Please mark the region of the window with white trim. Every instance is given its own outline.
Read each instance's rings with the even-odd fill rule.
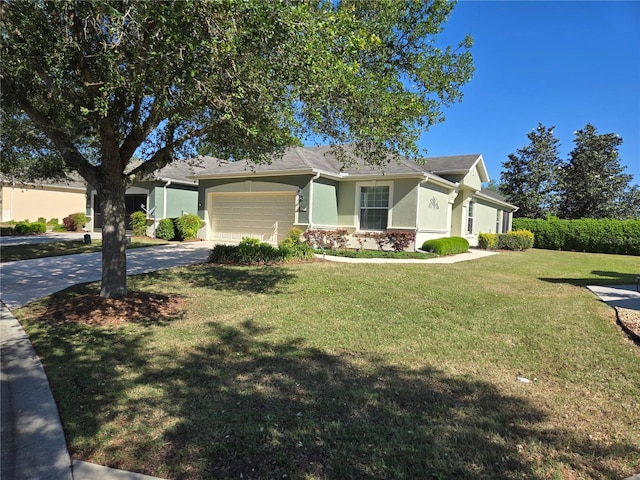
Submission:
[[[501,217],[502,211],[499,209],[497,209],[496,212],[496,228],[495,233],[501,233],[501,226],[502,222],[501,221]]]
[[[389,206],[389,185],[385,186],[364,186],[360,187],[360,210],[359,212],[360,230],[386,230],[388,224]]]
[[[474,218],[474,210],[475,202],[471,201],[470,201],[468,205],[467,214],[467,232],[468,234],[472,234],[473,232]]]

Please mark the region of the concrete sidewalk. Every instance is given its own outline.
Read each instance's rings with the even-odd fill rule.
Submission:
[[[325,254],[316,254],[317,258],[329,261],[343,263],[354,263],[383,264],[387,263],[400,264],[451,264],[463,261],[473,260],[489,256],[498,254],[498,252],[478,249],[470,249],[468,252],[455,255],[451,255],[426,259],[413,259],[409,258],[403,259],[379,258],[356,258],[333,256],[329,253]]]
[[[622,308],[640,311],[640,292],[638,292],[635,285],[622,285],[600,286],[592,285],[586,287],[592,292],[600,298],[604,302],[613,307]]]

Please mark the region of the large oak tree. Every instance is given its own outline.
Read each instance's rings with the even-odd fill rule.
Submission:
[[[417,155],[416,141],[424,129],[443,119],[442,108],[461,98],[460,88],[472,77],[471,38],[464,38],[456,48],[441,48],[436,40],[454,5],[442,0],[291,0],[103,1],[3,1],[1,5],[2,105],[2,170],[32,180],[76,171],[96,189],[104,217],[103,238],[102,297],[126,295],[125,194],[127,187],[165,165],[203,153],[231,159],[266,160],[306,135],[338,146],[351,143],[351,153],[373,164],[382,164],[394,154]]]

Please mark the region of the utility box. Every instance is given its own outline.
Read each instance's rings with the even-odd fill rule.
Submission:
[[[85,234],[84,237],[84,244],[90,244],[92,243],[91,236],[90,234]]]

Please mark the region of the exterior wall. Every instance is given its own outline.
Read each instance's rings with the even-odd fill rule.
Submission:
[[[357,214],[356,210],[358,201],[357,196],[358,192],[355,181],[344,181],[340,183],[338,195],[338,204],[337,208],[338,214],[338,226],[341,228],[346,228],[355,231],[357,227]]]
[[[451,225],[450,230],[450,236],[465,236],[465,231],[462,229],[466,229],[465,222],[468,202],[468,198],[464,191],[461,191],[455,199],[452,205]]]
[[[321,178],[313,181],[310,191],[312,190],[310,201],[310,224],[312,228],[329,229],[335,229],[338,225],[338,186],[337,182]]]
[[[460,184],[467,188],[475,190],[481,190],[482,186],[482,180],[479,174],[477,166],[464,176],[464,178],[460,182]]]
[[[63,218],[70,214],[85,211],[86,191],[82,190],[44,186],[17,186],[3,186],[0,198],[1,204],[1,221],[13,220],[18,221],[26,220],[35,221],[41,216],[49,220],[56,217],[61,224]]]
[[[407,229],[415,231],[417,225],[418,191],[419,182],[415,179],[402,179],[393,181],[393,186],[390,221],[388,228]]]
[[[496,231],[496,215],[498,211],[502,211],[498,207],[482,200],[477,200],[474,222],[474,233],[501,233]],[[501,226],[502,215],[500,215],[500,224]]]
[[[451,236],[450,235],[452,192],[441,186],[430,183],[422,183],[419,188],[418,217],[416,239],[416,244],[419,248],[426,240]]]

